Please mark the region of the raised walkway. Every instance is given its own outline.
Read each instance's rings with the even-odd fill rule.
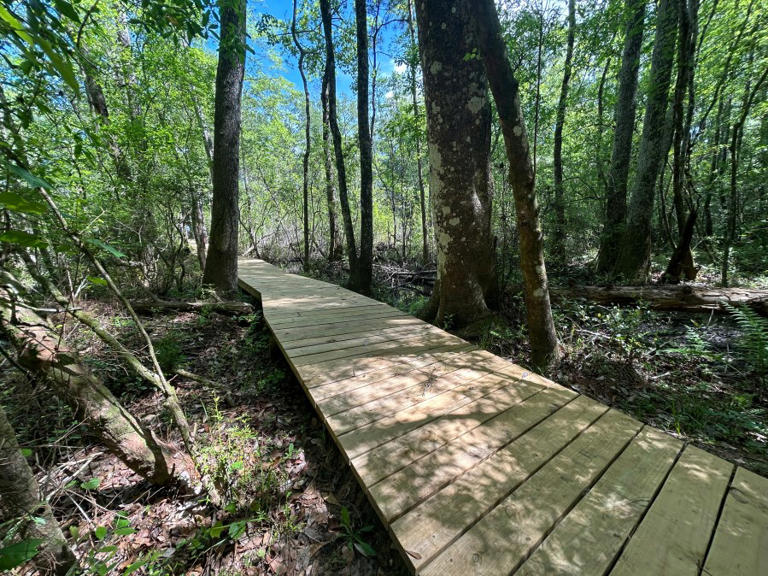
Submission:
[[[337,286],[288,273],[260,260],[240,261],[240,286],[261,300],[266,321],[289,364],[409,566],[417,574],[436,576],[505,576],[510,574],[752,576],[768,576],[768,480],[679,440],[557,384],[386,305]]]

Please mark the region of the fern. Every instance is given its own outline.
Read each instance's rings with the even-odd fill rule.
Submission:
[[[765,385],[768,378],[768,318],[762,317],[749,307],[735,307],[729,304],[724,305],[743,333],[737,348],[743,353],[745,361],[749,364],[759,378],[761,384]]]

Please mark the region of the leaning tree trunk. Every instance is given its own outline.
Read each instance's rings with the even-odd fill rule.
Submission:
[[[569,0],[568,6],[568,21],[567,44],[563,76],[557,110],[554,137],[554,194],[555,227],[553,238],[553,255],[559,260],[564,260],[566,219],[565,214],[565,200],[563,180],[563,167],[562,154],[563,130],[565,122],[568,90],[572,69],[572,64],[575,34],[575,0]]]
[[[27,462],[20,449],[13,430],[1,405],[0,408],[0,495],[0,523],[20,523],[18,533],[22,540],[41,540],[38,554],[31,560],[40,573],[62,576],[76,563],[75,556],[70,549],[49,505],[41,495],[38,485]],[[44,519],[44,523],[33,522],[32,517]]]
[[[559,358],[559,345],[552,316],[543,250],[543,243],[535,191],[535,176],[525,124],[520,103],[519,86],[508,58],[506,44],[493,0],[483,0],[475,4],[473,15],[475,19],[477,42],[497,107],[504,137],[515,203],[520,245],[520,263],[523,275],[528,329],[533,363],[540,369],[549,369],[556,364]]]
[[[360,197],[360,246],[357,269],[350,276],[350,288],[364,294],[371,294],[373,255],[373,200],[372,141],[369,118],[369,85],[367,6],[366,0],[355,0],[357,52],[357,98],[358,138],[360,153],[360,176],[361,180]]]
[[[638,157],[637,173],[632,188],[626,227],[621,240],[614,273],[628,281],[645,281],[651,253],[651,224],[655,195],[655,186],[663,158],[662,149],[669,89],[675,53],[675,44],[678,18],[677,7],[678,0],[660,0],[652,58],[648,96]]]
[[[424,81],[430,166],[430,186],[437,245],[438,282],[433,296],[436,322],[459,328],[489,314],[487,298],[492,297],[495,286],[495,272],[491,228],[490,131],[490,107],[484,70],[479,60],[464,57],[474,49],[469,33],[472,8],[468,0],[453,2],[446,0],[419,0],[416,4],[419,43]]]
[[[354,229],[348,195],[347,181],[341,132],[338,123],[336,89],[335,57],[334,53],[332,15],[330,0],[320,0],[320,6],[325,44],[325,80],[328,92],[328,120],[332,136],[336,165],[339,189],[339,195],[346,242],[346,249],[352,277],[357,274],[358,260]]]
[[[87,425],[90,432],[111,452],[132,470],[157,485],[168,484],[176,474],[189,474],[183,458],[177,458],[166,448],[127,411],[112,394],[80,361],[77,353],[66,346],[48,323],[21,301],[15,303],[8,290],[0,290],[0,313],[3,329],[17,349],[19,364],[34,373],[46,378],[56,395],[64,400]]]
[[[625,39],[619,76],[619,86],[614,115],[615,125],[610,166],[606,192],[605,219],[599,248],[597,268],[598,272],[605,274],[610,273],[614,268],[626,218],[627,187],[635,122],[637,85],[647,0],[626,0],[625,13],[626,22]]]
[[[221,295],[231,295],[237,292],[237,265],[239,209],[238,199],[239,191],[239,159],[241,100],[246,54],[246,0],[218,0],[221,28],[216,80],[215,101],[213,167],[213,198],[211,212],[211,229],[203,283],[214,286]]]

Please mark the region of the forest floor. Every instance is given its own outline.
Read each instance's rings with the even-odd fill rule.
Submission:
[[[270,349],[269,335],[258,313],[236,319],[211,313],[176,313],[145,318],[162,366],[169,376],[180,367],[211,381],[208,385],[176,376],[173,380],[203,453],[204,470],[221,485],[225,508],[218,511],[198,496],[152,487],[99,447],[91,443],[66,407],[53,403],[43,389],[31,389],[18,380],[14,398],[5,398],[22,444],[32,451],[42,491],[50,496],[52,507],[88,574],[127,574],[136,566],[136,574],[237,575],[281,574],[387,576],[407,573],[390,539],[340,455],[281,356]],[[126,374],[114,354],[80,329],[66,326],[86,359],[135,415],[172,443],[181,444],[157,393]],[[129,318],[109,305],[91,302],[88,308],[134,349],[141,349]]]
[[[223,488],[224,508],[215,508],[202,497],[150,486],[87,438],[66,406],[57,404],[43,388],[26,384],[21,376],[6,370],[0,378],[14,380],[1,389],[14,391],[3,399],[23,446],[29,450],[40,484],[88,574],[135,574],[244,575],[277,574],[387,576],[407,573],[399,554],[278,351],[271,348],[269,333],[258,313],[237,318],[204,312],[153,315],[144,318],[164,370],[171,376],[179,367],[200,376],[200,380],[172,377],[201,449],[203,468]],[[619,307],[576,301],[552,309],[566,356],[551,378],[761,474],[768,475],[768,375],[750,355],[748,333],[728,315],[655,312],[642,305]],[[116,356],[88,333],[68,322],[63,328],[68,339],[134,414],[172,443],[181,444],[157,393],[125,372]],[[529,360],[521,296],[509,292],[502,300],[502,311],[482,333],[466,336],[490,351],[528,367]],[[378,268],[374,296],[412,314],[425,304],[429,286],[399,281],[392,267]],[[110,304],[92,300],[84,305],[135,351],[142,348],[129,318]],[[341,283],[342,271],[339,267],[316,271],[314,275]]]

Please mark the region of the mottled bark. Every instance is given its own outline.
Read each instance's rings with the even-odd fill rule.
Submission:
[[[373,163],[371,131],[369,117],[369,75],[367,9],[366,0],[355,0],[357,55],[357,103],[358,139],[360,154],[360,246],[357,267],[351,272],[349,287],[363,294],[371,294],[373,254]]]
[[[321,17],[323,26],[325,45],[325,81],[328,92],[328,120],[332,137],[339,188],[339,194],[346,244],[346,249],[352,275],[357,274],[358,261],[355,237],[348,195],[347,181],[341,132],[338,123],[337,108],[335,58],[334,52],[332,18],[330,0],[320,0]]]
[[[201,270],[204,271],[206,266],[206,257],[208,246],[208,233],[205,222],[203,207],[203,199],[204,195],[201,191],[191,190],[190,199],[192,206],[192,229],[197,249],[197,255]],[[206,155],[211,184],[213,181],[213,140],[211,136],[200,105],[193,93],[192,98],[192,102]]]
[[[605,219],[600,244],[597,268],[600,273],[610,273],[615,264],[626,218],[627,191],[636,111],[636,96],[646,8],[647,0],[626,0],[625,11],[626,26],[625,31],[625,40],[619,77],[619,85],[614,114],[615,127],[606,193]]]
[[[497,108],[505,141],[506,152],[509,163],[510,182],[513,190],[519,235],[520,253],[520,264],[523,275],[527,320],[533,363],[537,368],[548,370],[559,360],[559,345],[552,316],[543,248],[543,242],[535,190],[535,175],[527,133],[520,103],[519,85],[508,57],[506,45],[493,0],[482,0],[475,3],[473,14],[476,27],[477,42]]]
[[[475,49],[470,35],[471,1],[452,2],[447,0],[417,0],[416,5],[419,44],[424,81],[430,166],[430,187],[437,244],[437,260],[439,288],[435,293],[436,322],[457,327],[473,322],[489,313],[487,299],[495,290],[495,276],[491,230],[490,127],[490,104],[482,62],[464,57]]]
[[[645,281],[649,264],[651,248],[651,224],[655,195],[655,186],[663,159],[662,148],[669,89],[675,54],[675,45],[678,19],[677,0],[660,0],[658,11],[647,101],[638,157],[637,171],[630,198],[626,227],[622,237],[614,273],[628,281]]]
[[[27,462],[20,449],[13,429],[0,405],[0,495],[0,523],[11,522],[13,526],[18,522],[18,533],[21,539],[26,540],[31,539],[42,540],[38,554],[33,558],[32,562],[40,573],[62,576],[75,564],[76,560],[49,506],[40,493],[38,485]],[[34,522],[31,517],[41,518],[45,523]]]
[[[569,0],[568,7],[568,24],[566,52],[563,75],[557,109],[554,136],[554,200],[555,222],[553,237],[553,257],[564,261],[565,249],[566,218],[565,211],[565,199],[563,179],[563,165],[562,154],[563,132],[565,121],[570,78],[572,73],[572,65],[575,34],[575,0]]]
[[[221,295],[231,295],[237,293],[237,270],[239,203],[239,160],[241,100],[246,53],[246,0],[218,0],[221,25],[215,95],[213,170],[213,197],[211,213],[211,229],[203,283],[214,286]]]

